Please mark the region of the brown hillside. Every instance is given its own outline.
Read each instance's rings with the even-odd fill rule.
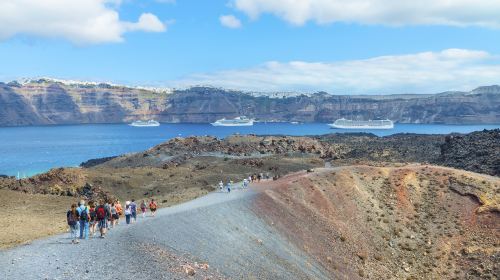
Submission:
[[[281,230],[293,243],[318,259],[337,279],[366,279],[498,279],[500,273],[498,268],[500,248],[500,194],[500,182],[498,178],[453,169],[430,166],[410,165],[405,167],[382,168],[362,166],[331,169],[321,169],[313,173],[297,173],[273,182],[268,182],[258,186],[264,190],[255,203],[255,211],[264,217],[268,222]]]

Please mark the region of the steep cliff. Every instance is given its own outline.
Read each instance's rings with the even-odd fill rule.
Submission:
[[[195,87],[184,90],[166,90],[119,86],[107,84],[96,84],[68,83],[46,79],[40,79],[23,83],[13,82],[6,84],[0,82],[0,126],[94,123],[119,123],[128,122],[138,119],[154,119],[164,122],[180,122],[207,123],[223,117],[233,117],[239,115],[245,115],[265,121],[329,122],[342,117],[360,119],[388,118],[399,123],[447,123],[452,124],[475,123],[500,123],[500,86],[481,87],[470,92],[449,92],[432,95],[340,96],[322,92],[313,94],[279,98],[262,95],[258,96],[243,92],[205,87]]]

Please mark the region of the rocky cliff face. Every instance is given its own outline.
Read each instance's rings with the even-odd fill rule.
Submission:
[[[302,95],[285,98],[273,98],[266,96],[254,96],[243,92],[203,87],[195,87],[185,90],[166,91],[118,86],[106,84],[69,84],[45,79],[41,79],[22,84],[15,82],[5,84],[0,82],[0,126],[94,123],[119,123],[128,122],[138,119],[154,119],[164,122],[178,122],[207,123],[223,117],[234,117],[240,115],[245,115],[265,121],[331,122],[340,117],[363,119],[388,118],[399,123],[447,123],[452,124],[475,123],[500,123],[500,86],[482,87],[469,92],[450,92],[432,95],[355,96],[330,95],[326,93],[318,93],[311,95]]]

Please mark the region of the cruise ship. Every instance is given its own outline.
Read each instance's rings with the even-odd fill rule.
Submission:
[[[138,127],[156,127],[160,126],[160,123],[154,120],[144,121],[138,120],[140,121],[135,121],[130,124],[131,126]]]
[[[244,116],[240,116],[233,119],[225,119],[225,118],[218,120],[213,123],[211,123],[211,125],[216,126],[252,126],[254,122],[254,119],[250,119]]]
[[[387,119],[381,120],[373,120],[363,121],[353,120],[349,120],[342,118],[341,119],[337,119],[334,123],[328,125],[332,128],[343,129],[393,129],[394,125],[393,121]]]

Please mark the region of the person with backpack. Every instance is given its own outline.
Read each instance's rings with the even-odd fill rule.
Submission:
[[[154,199],[151,199],[151,203],[150,201],[149,206],[151,213],[151,215],[154,217],[156,213],[157,208],[157,204]]]
[[[94,237],[96,232],[97,221],[95,204],[93,201],[89,201],[88,205],[89,207],[89,214],[90,218],[89,223],[89,231],[91,236]]]
[[[107,221],[107,217],[109,217],[109,213],[107,212],[104,204],[104,200],[101,199],[99,202],[99,205],[96,209],[96,217],[98,225],[98,227],[100,231],[100,238],[105,238],[106,232],[107,226],[108,228]]]
[[[88,239],[89,231],[89,221],[90,219],[88,207],[85,205],[85,201],[81,199],[80,204],[80,205],[77,209],[79,215],[80,221],[79,220],[80,232],[80,239]]]
[[[127,225],[130,224],[132,212],[130,205],[130,202],[128,201],[126,201],[125,211],[124,211],[126,219],[126,223]]]
[[[135,199],[132,199],[130,204],[131,212],[132,223],[135,223],[137,218],[137,204],[135,203]]]
[[[79,215],[77,210],[77,206],[76,204],[72,204],[70,210],[68,210],[67,215],[67,223],[70,228],[70,232],[72,241],[70,241],[74,244],[78,244],[79,242],[77,238],[78,230]]]
[[[147,210],[147,206],[146,205],[145,200],[142,200],[141,205],[140,203],[140,208],[142,213],[142,217],[145,218]]]

